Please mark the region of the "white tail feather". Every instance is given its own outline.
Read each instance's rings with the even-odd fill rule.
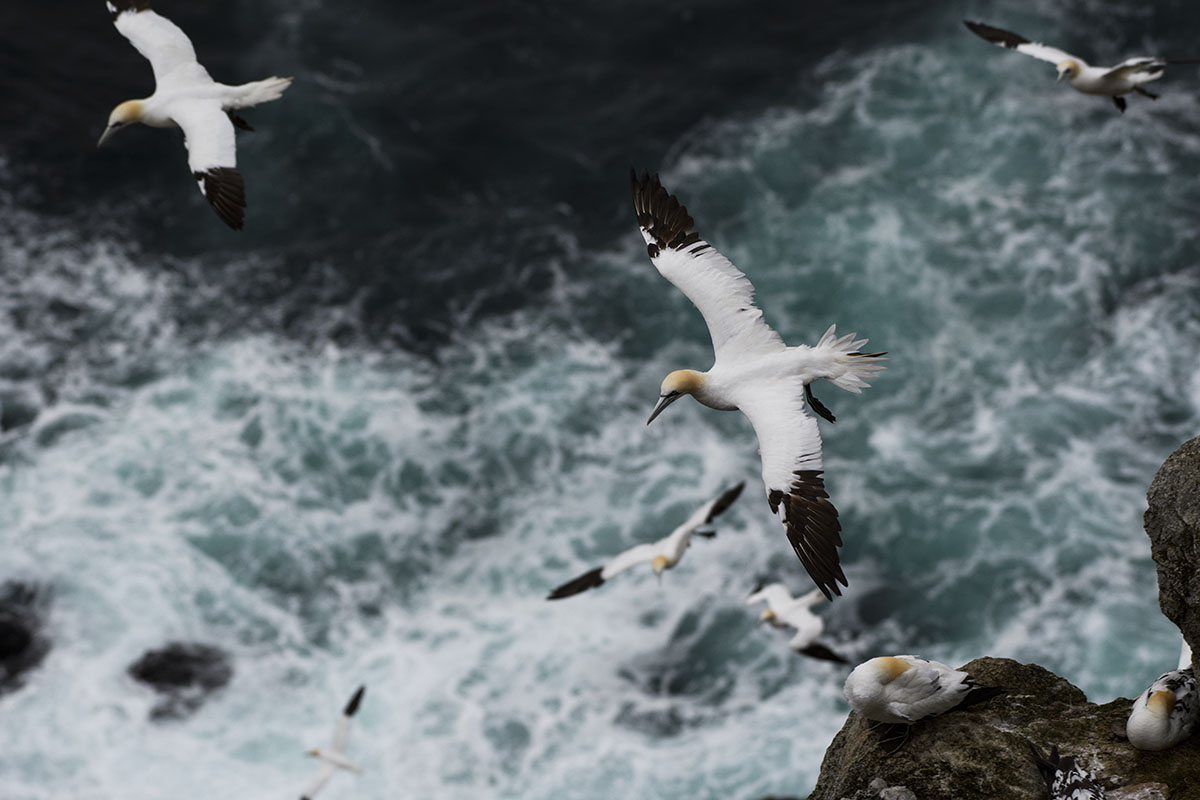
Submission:
[[[232,109],[249,107],[278,99],[290,85],[292,81],[291,77],[280,78],[275,76],[262,80],[236,86],[237,94],[232,101],[225,104],[226,108]]]
[[[880,362],[886,360],[882,355],[859,355],[862,347],[867,344],[868,339],[855,339],[856,333],[850,333],[836,338],[836,325],[831,325],[822,336],[814,348],[830,359],[832,368],[828,380],[840,388],[855,393],[861,393],[862,389],[870,387],[866,380],[886,368]]]

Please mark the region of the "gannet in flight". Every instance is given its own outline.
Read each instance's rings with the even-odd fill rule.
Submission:
[[[1200,714],[1200,697],[1191,664],[1192,655],[1185,639],[1182,645],[1179,668],[1162,675],[1135,700],[1126,727],[1127,739],[1137,748],[1143,750],[1163,750],[1174,746],[1190,735]]]
[[[966,671],[952,669],[944,664],[910,655],[889,657],[878,657],[856,666],[844,683],[844,694],[852,710],[869,720],[893,728],[884,733],[885,740],[898,740],[897,749],[907,740],[909,725],[982,702],[1006,691],[1000,688],[979,686]]]
[[[754,288],[744,274],[693,230],[694,222],[683,205],[661,185],[658,177],[644,172],[640,179],[631,171],[633,199],[638,221],[652,261],[660,273],[685,294],[701,312],[710,331],[716,362],[706,373],[688,369],[671,372],[662,382],[659,399],[647,424],[678,399],[688,393],[705,406],[721,410],[742,410],[757,434],[768,504],[784,525],[789,540],[808,573],[826,597],[842,593],[836,584],[848,585],[839,563],[838,547],[842,545],[838,515],[825,490],[820,437],[816,420],[805,412],[805,398],[816,413],[832,422],[835,417],[813,396],[809,383],[822,378],[847,391],[858,393],[868,385],[865,379],[884,368],[879,362],[885,354],[859,352],[866,339],[854,340],[854,333],[837,338],[832,324],[815,346],[786,347],[780,335],[764,322],[762,312],[754,303]]]
[[[765,601],[768,607],[762,611],[759,620],[778,628],[794,628],[796,633],[789,643],[789,647],[796,652],[815,658],[845,663],[849,663],[845,658],[815,640],[823,633],[824,621],[812,612],[812,608],[826,599],[820,590],[816,589],[799,598],[794,598],[782,583],[773,583],[765,585],[761,584],[747,597],[746,604],[754,604]]]
[[[342,769],[359,774],[363,772],[362,768],[347,758],[344,751],[351,719],[358,709],[366,686],[360,686],[345,707],[338,721],[332,742],[328,750],[313,749],[307,754],[320,759],[323,763],[320,771],[301,794],[301,800],[311,800],[330,779],[337,770]]]
[[[672,568],[680,561],[690,544],[691,536],[696,535],[708,538],[715,536],[715,532],[710,530],[700,530],[701,526],[708,525],[737,499],[744,487],[744,482],[727,490],[718,497],[707,502],[693,513],[686,521],[665,538],[651,544],[641,544],[627,550],[610,560],[603,566],[592,570],[554,589],[548,596],[548,600],[562,599],[599,586],[616,575],[642,564],[649,564],[660,580],[664,570]]]
[[[204,67],[198,63],[192,43],[179,27],[150,9],[150,0],[107,0],[116,27],[151,64],[156,84],[155,91],[150,97],[122,102],[111,113],[105,130],[98,143],[98,148],[119,129],[136,122],[159,128],[178,127],[184,131],[189,167],[201,190],[219,217],[232,228],[239,230],[243,227],[245,200],[243,176],[236,167],[235,126],[248,130],[254,130],[233,111],[278,99],[290,84],[292,79],[275,77],[235,86],[214,82]]]
[[[1133,57],[1113,67],[1093,67],[1080,58],[1053,47],[1033,42],[1015,33],[980,23],[963,20],[966,27],[975,34],[992,43],[1057,65],[1059,82],[1066,76],[1074,89],[1082,93],[1110,97],[1122,114],[1126,109],[1126,101],[1121,95],[1137,92],[1153,100],[1158,96],[1143,89],[1140,85],[1161,78],[1165,66],[1173,64],[1200,63],[1199,59],[1168,59],[1152,57]]]
[[[1049,757],[1045,756],[1032,741],[1027,740],[1032,754],[1032,758],[1047,786],[1049,800],[1105,800],[1105,791],[1103,785],[1087,770],[1078,765],[1073,756],[1060,756],[1057,744],[1053,746]]]

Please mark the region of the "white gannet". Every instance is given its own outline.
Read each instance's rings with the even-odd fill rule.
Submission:
[[[363,772],[362,768],[347,758],[344,751],[351,719],[358,709],[366,686],[360,686],[344,708],[336,726],[332,742],[328,750],[313,749],[307,754],[320,759],[323,763],[320,771],[301,794],[301,800],[310,800],[330,779],[337,770],[342,769],[359,774]]]
[[[766,601],[768,607],[762,611],[759,620],[778,628],[793,628],[797,631],[789,643],[789,647],[796,652],[815,658],[843,663],[849,663],[845,658],[816,641],[823,631],[825,622],[810,609],[827,599],[818,588],[796,599],[783,584],[777,582],[765,585],[761,584],[746,598],[747,605]]]
[[[1053,47],[1033,42],[1015,33],[981,23],[964,20],[965,26],[980,37],[992,43],[1056,65],[1060,82],[1066,76],[1074,89],[1082,93],[1110,97],[1122,114],[1126,109],[1126,101],[1121,95],[1137,92],[1151,99],[1157,99],[1157,95],[1148,92],[1140,85],[1161,78],[1165,66],[1173,64],[1200,63],[1200,59],[1169,59],[1153,57],[1133,57],[1113,67],[1093,67],[1080,58]]]
[[[1045,756],[1032,741],[1026,740],[1030,748],[1033,760],[1047,787],[1049,800],[1105,800],[1104,786],[1087,770],[1078,765],[1073,756],[1060,756],[1057,745],[1053,746],[1049,757]]]
[[[845,682],[844,694],[853,711],[871,721],[895,725],[907,725],[985,701],[1005,691],[999,688],[979,686],[968,673],[935,661],[930,661],[911,655],[874,658],[856,666]]]
[[[1197,683],[1191,668],[1191,650],[1184,641],[1180,658],[1180,668],[1162,675],[1134,701],[1126,726],[1126,735],[1131,744],[1142,750],[1163,750],[1174,746],[1190,735],[1200,714],[1200,698],[1197,691]]]
[[[721,410],[740,410],[750,421],[757,435],[768,504],[786,528],[787,537],[805,568],[826,597],[842,593],[836,584],[848,585],[839,563],[838,549],[842,544],[838,515],[825,490],[820,436],[816,420],[805,412],[805,399],[815,412],[833,423],[835,417],[813,396],[809,384],[821,377],[850,392],[860,393],[867,379],[882,369],[882,353],[860,353],[866,339],[854,340],[854,333],[837,338],[832,324],[815,346],[786,347],[780,335],[764,322],[762,312],[754,303],[754,287],[743,273],[692,230],[694,223],[683,205],[661,185],[658,176],[644,172],[640,179],[631,171],[634,206],[649,256],[660,273],[685,294],[700,311],[709,329],[716,361],[707,373],[688,369],[671,372],[661,383],[659,400],[647,424],[678,399],[688,393],[705,406]]]
[[[190,169],[201,191],[221,219],[232,228],[242,230],[245,210],[244,180],[236,165],[235,126],[248,130],[254,130],[233,111],[278,99],[291,83],[291,78],[273,77],[236,86],[214,82],[204,67],[198,63],[192,43],[179,27],[150,9],[150,0],[108,0],[107,7],[112,14],[115,26],[151,64],[156,86],[151,97],[122,102],[111,113],[105,130],[98,143],[98,148],[119,129],[136,122],[157,128],[178,127],[183,130]]]
[[[592,570],[554,589],[546,599],[553,600],[569,597],[599,586],[616,575],[641,564],[649,564],[660,580],[664,570],[672,568],[678,563],[689,546],[693,534],[708,538],[715,536],[715,532],[710,530],[700,530],[701,526],[709,524],[735,501],[744,487],[744,482],[725,491],[718,497],[707,502],[699,508],[681,525],[664,538],[651,544],[640,544],[621,553],[602,566]]]

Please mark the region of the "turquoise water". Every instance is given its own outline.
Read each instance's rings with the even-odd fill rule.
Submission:
[[[0,396],[12,422],[0,436],[0,576],[51,586],[50,654],[22,691],[0,698],[3,797],[295,797],[316,767],[302,753],[327,739],[334,714],[359,682],[369,687],[349,747],[366,774],[336,777],[327,797],[755,797],[808,792],[827,744],[844,720],[843,667],[796,658],[742,603],[757,578],[770,573],[803,590],[808,582],[760,494],[754,434],[745,419],[682,401],[647,429],[661,376],[677,366],[708,367],[712,355],[700,316],[649,264],[629,207],[622,161],[558,206],[497,179],[444,213],[463,222],[389,230],[388,205],[339,238],[312,231],[172,246],[138,208],[99,227],[28,200],[15,155],[0,162]],[[855,659],[905,651],[957,664],[985,654],[1043,663],[1102,701],[1135,694],[1176,660],[1177,634],[1157,610],[1154,569],[1139,519],[1155,468],[1200,423],[1198,238],[1199,104],[1193,67],[1166,77],[1157,103],[1135,98],[1127,115],[1054,84],[1047,66],[990,48],[960,29],[957,12],[932,12],[792,62],[772,97],[731,95],[673,133],[653,132],[664,183],[688,205],[703,235],[752,277],[768,319],[790,343],[813,342],[831,321],[891,353],[887,369],[864,395],[817,391],[839,420],[823,427],[828,487],[842,517],[849,591],[824,612],[831,642]],[[213,642],[232,653],[234,680],[189,720],[160,726],[145,719],[155,699],[124,674],[140,653],[174,638]],[[665,534],[698,504],[740,479],[751,489],[661,584],[637,572],[575,599],[547,604],[544,593],[626,546]],[[1083,49],[1090,39],[1067,28],[1078,3],[1054,17],[993,3],[988,20]],[[166,168],[149,183],[180,207],[167,226],[199,227],[206,212]],[[1164,39],[1128,40],[1098,14],[1090,29],[1104,55]],[[1113,19],[1170,36],[1172,16],[1114,9]],[[115,159],[171,161],[173,148],[133,143]],[[405,142],[382,139],[399,184],[404,182]],[[259,164],[278,157],[274,138],[247,145]],[[260,210],[287,193],[259,175]],[[561,162],[549,198],[572,183]]]

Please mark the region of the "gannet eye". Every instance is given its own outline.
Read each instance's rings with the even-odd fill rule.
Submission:
[[[661,398],[671,398],[679,396],[680,392],[677,390],[673,390],[668,393],[660,395]]]

